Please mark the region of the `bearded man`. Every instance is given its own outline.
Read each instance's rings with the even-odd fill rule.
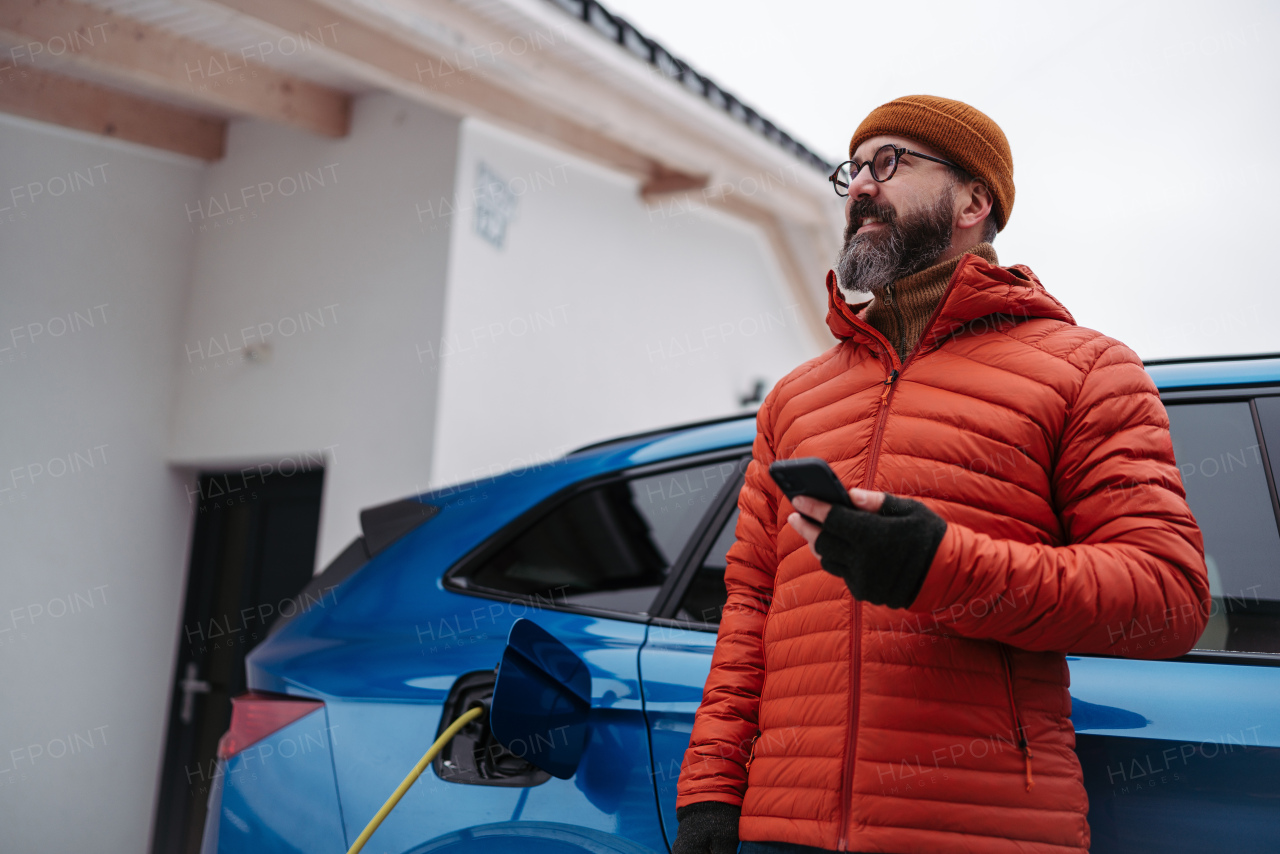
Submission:
[[[1008,221],[1014,203],[1013,162],[1006,136],[988,116],[959,101],[913,95],[879,106],[856,128],[846,161],[830,179],[845,199],[845,245],[827,281],[829,327],[839,343],[780,380],[762,403],[726,572],[727,604],[678,786],[676,854],[775,852],[962,852],[1084,854],[1089,850],[1088,805],[1071,722],[1067,652],[1119,655],[1133,624],[1159,636],[1136,655],[1157,659],[1186,653],[1205,627],[1209,594],[1201,534],[1187,505],[1162,404],[1138,357],[1121,342],[1080,326],[1025,265],[999,266],[992,240]],[[767,474],[772,461],[802,457],[825,458],[851,494],[854,510],[800,496],[790,503]],[[848,304],[855,292],[871,293],[871,301]]]

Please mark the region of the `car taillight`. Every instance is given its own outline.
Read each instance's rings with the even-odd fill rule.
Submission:
[[[252,691],[232,699],[232,716],[229,730],[219,740],[217,755],[219,759],[228,759],[257,742],[324,705],[322,701],[306,699],[291,696]]]

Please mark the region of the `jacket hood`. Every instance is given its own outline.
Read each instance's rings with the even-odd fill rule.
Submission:
[[[1053,319],[1076,325],[1073,316],[1058,300],[1048,293],[1036,275],[1026,265],[997,266],[976,255],[964,254],[957,266],[933,318],[920,343],[921,348],[929,348],[965,324],[992,314],[1005,314],[1028,319],[1033,317]],[[874,342],[874,332],[863,318],[871,300],[853,305],[846,302],[836,282],[834,269],[827,273],[828,308],[826,322],[834,336],[841,341],[853,338]]]

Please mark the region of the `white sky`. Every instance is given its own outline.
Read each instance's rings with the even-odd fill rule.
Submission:
[[[1271,262],[1280,187],[1280,2],[1055,3],[999,2],[944,3],[931,0],[883,4],[833,0],[601,0],[605,5],[832,162],[843,160],[853,129],[872,108],[902,94],[927,93],[966,101],[998,121],[1010,141],[1015,163],[1016,200],[1008,226],[994,242],[1002,264],[1028,264],[1081,323],[1121,339],[1145,358],[1280,351],[1280,292]]]

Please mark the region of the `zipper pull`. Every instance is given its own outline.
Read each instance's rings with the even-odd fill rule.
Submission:
[[[885,387],[882,393],[881,400],[882,405],[886,403],[888,395],[893,383],[895,382],[899,375],[899,371],[893,368],[883,384]]]
[[[758,732],[753,738],[749,748],[749,754],[743,770],[749,773],[749,770],[753,761],[757,739],[760,737],[760,733]]]
[[[893,284],[891,283],[885,287],[885,302],[887,306],[892,306],[893,294]]]
[[[1001,645],[1000,652],[1006,676],[1010,709],[1016,733],[1018,737],[1018,746],[1024,755],[1026,791],[1030,792],[1034,785],[1034,780],[1032,772],[1032,761],[1033,755],[1030,750],[1025,728],[1018,713],[1013,688],[1013,678],[1011,665],[1007,646]]]

